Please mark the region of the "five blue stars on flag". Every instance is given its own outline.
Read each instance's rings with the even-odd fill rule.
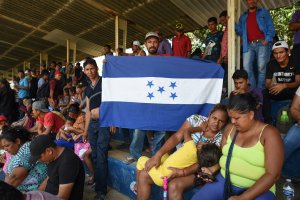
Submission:
[[[159,92],[161,94],[165,93],[166,91],[164,86],[158,86],[157,92]],[[176,85],[176,81],[174,82],[170,82],[170,83],[169,87],[173,90],[177,87],[179,86]],[[175,91],[174,92],[170,92],[170,94],[169,98],[172,98],[174,100],[178,97]],[[155,97],[154,94],[154,92],[148,92],[147,97],[150,100]],[[150,90],[153,86],[154,88],[155,83],[154,85],[153,81],[146,81],[148,82],[146,86],[150,88]]]

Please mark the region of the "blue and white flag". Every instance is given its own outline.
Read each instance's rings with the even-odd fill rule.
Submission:
[[[206,116],[214,105],[219,102],[221,97],[223,76],[224,71],[218,64],[206,61],[202,61],[176,57],[151,56],[145,57],[116,57],[110,56],[106,58],[107,62],[104,66],[103,70],[102,89],[102,101],[100,109],[100,125],[104,127],[109,126],[145,130],[177,131],[188,116],[197,113]]]

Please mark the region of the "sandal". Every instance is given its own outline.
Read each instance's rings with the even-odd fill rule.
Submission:
[[[134,181],[130,183],[130,189],[136,196],[137,194],[137,187],[136,189],[137,185],[136,187],[136,181]]]
[[[126,157],[124,161],[123,159],[123,163],[127,165],[131,164],[136,161],[135,160],[131,155],[130,157],[130,155]]]

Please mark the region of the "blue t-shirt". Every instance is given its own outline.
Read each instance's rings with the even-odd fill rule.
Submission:
[[[27,89],[28,90],[23,89],[19,89],[18,93],[18,97],[20,98],[24,98],[28,96],[29,96],[29,90]],[[29,85],[28,79],[25,77],[19,81],[19,86],[26,87],[30,86]]]
[[[205,41],[206,46],[205,53],[207,55],[206,57],[210,57],[219,58],[221,51],[221,43],[223,35],[223,32],[221,31],[217,31],[217,32],[213,34],[209,33],[206,38]],[[206,59],[208,58],[204,58]]]

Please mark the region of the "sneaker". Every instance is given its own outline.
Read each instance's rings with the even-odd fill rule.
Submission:
[[[128,155],[124,161],[123,159],[123,163],[124,163],[128,165],[136,161],[135,160],[130,154],[129,157]]]
[[[136,196],[137,194],[136,185],[136,181],[134,181],[130,183],[130,189]]]

